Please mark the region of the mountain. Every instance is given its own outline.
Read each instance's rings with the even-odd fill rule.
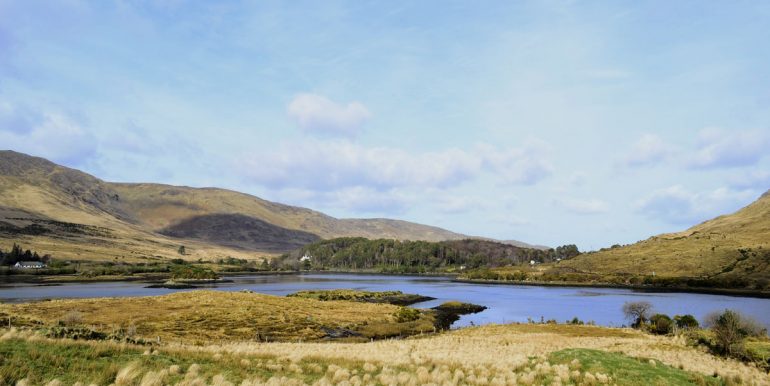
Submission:
[[[218,256],[253,257],[255,252],[273,254],[294,249],[317,240],[339,237],[356,237],[435,241],[463,239],[467,236],[436,227],[390,219],[338,219],[313,210],[268,201],[246,194],[219,188],[198,188],[142,183],[111,183],[74,169],[61,166],[44,159],[12,151],[0,151],[0,248],[8,249],[13,242],[20,242],[25,247],[68,258],[113,259],[155,259],[161,257],[177,257],[178,246],[184,245],[193,258],[206,258]]]
[[[637,275],[642,276],[655,275],[662,278],[669,277],[694,278],[703,283],[731,287],[758,286],[762,288],[770,286],[770,189],[751,204],[730,215],[724,215],[697,225],[681,232],[658,235],[631,245],[606,249],[597,252],[584,254],[561,263],[562,268],[569,267],[578,271],[614,275]]]

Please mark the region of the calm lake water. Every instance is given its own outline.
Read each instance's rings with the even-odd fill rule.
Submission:
[[[618,326],[625,324],[621,308],[625,301],[647,301],[653,304],[655,311],[668,314],[692,314],[701,321],[708,313],[728,308],[738,310],[753,317],[770,329],[770,299],[763,299],[704,294],[643,292],[634,290],[578,287],[548,287],[459,283],[445,277],[430,277],[336,274],[304,274],[300,275],[267,275],[226,277],[233,282],[211,285],[206,288],[225,291],[252,290],[256,292],[274,295],[284,295],[302,290],[343,288],[373,291],[396,290],[438,298],[433,301],[416,304],[415,307],[432,307],[448,300],[455,300],[488,306],[487,310],[477,314],[463,316],[453,327],[494,323],[525,322],[530,318],[539,321],[542,316],[545,320],[554,319],[560,322],[577,317],[585,321],[592,320],[601,325]],[[143,288],[148,284],[140,282],[105,282],[101,283],[74,283],[51,286],[38,286],[27,284],[0,284],[0,302],[20,302],[61,298],[146,296],[189,290],[155,289]]]

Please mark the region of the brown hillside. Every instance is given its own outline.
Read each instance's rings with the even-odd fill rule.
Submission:
[[[250,195],[228,190],[215,188],[197,188],[181,187],[157,184],[111,184],[112,188],[119,192],[125,206],[139,221],[154,231],[159,231],[192,217],[216,214],[242,214],[283,228],[311,233],[323,238],[351,236],[373,238],[387,238],[434,241],[465,238],[466,236],[435,227],[391,219],[338,219],[313,210],[268,201]]]
[[[101,260],[174,257],[179,246],[184,244],[192,259],[223,256],[254,257],[254,252],[284,252],[323,238],[350,236],[436,241],[462,238],[466,236],[435,227],[391,219],[338,219],[309,209],[279,204],[238,192],[215,188],[195,188],[153,184],[109,183],[77,170],[61,166],[44,159],[12,151],[0,151],[0,248],[8,249],[13,242],[64,258]]]
[[[631,245],[585,254],[568,261],[562,261],[562,266],[571,267],[580,271],[610,274],[651,275],[653,271],[658,276],[710,278],[715,279],[742,279],[758,283],[763,287],[770,278],[770,190],[753,203],[732,214],[721,216],[692,227],[682,232],[659,235]]]

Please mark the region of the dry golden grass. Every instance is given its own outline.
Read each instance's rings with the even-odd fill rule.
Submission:
[[[746,277],[770,279],[770,265],[762,254],[770,248],[770,191],[753,203],[733,214],[722,216],[695,226],[683,232],[655,236],[632,245],[582,255],[570,260],[562,261],[558,266],[575,268],[579,271],[606,274],[619,273],[637,275],[651,275],[653,271],[660,276],[687,276],[694,277],[719,274],[733,263],[737,263],[726,273]],[[749,248],[757,255],[749,253],[744,258],[738,250]]]
[[[229,385],[233,384],[250,385],[362,385],[366,384],[395,385],[520,385],[561,384],[568,385],[627,384],[637,385],[658,384],[722,384],[769,385],[770,377],[756,368],[736,361],[716,357],[689,346],[680,338],[647,335],[633,330],[620,330],[589,326],[531,325],[492,325],[464,329],[426,337],[361,343],[237,343],[201,346],[173,345],[145,351],[148,359],[140,366],[133,362],[124,364],[114,377],[127,385]],[[31,336],[29,332],[10,331],[0,335],[0,342],[25,339],[47,344],[74,344]],[[112,347],[116,350],[126,350],[125,346],[112,343],[83,343],[93,348]],[[630,374],[612,362],[620,362],[620,366],[633,365],[645,371]],[[598,357],[599,364],[569,358]],[[657,373],[679,378],[643,378]],[[700,378],[684,373],[676,373],[680,369],[700,374]],[[624,356],[608,356],[607,352],[624,354]],[[171,358],[183,358],[185,362],[174,362]],[[629,362],[628,357],[643,359]],[[61,374],[62,379],[71,374]]]
[[[250,293],[211,291],[190,291],[150,297],[74,299],[8,305],[0,303],[0,314],[12,315],[18,322],[30,324],[38,321],[47,326],[57,325],[73,312],[78,312],[79,324],[107,334],[128,333],[135,339],[156,341],[159,336],[162,342],[205,343],[227,341],[282,341],[317,340],[327,335],[329,329],[337,331],[348,330],[361,335],[360,339],[365,339],[411,334],[432,331],[433,315],[425,313],[416,321],[405,323],[396,323],[394,316],[399,307],[386,304],[356,303],[344,301],[323,301],[293,297],[282,297]]]
[[[531,357],[544,357],[550,353],[569,348],[595,349],[621,353],[634,357],[652,358],[670,366],[711,376],[716,372],[726,377],[737,377],[749,384],[768,384],[770,380],[766,374],[756,368],[731,359],[720,358],[686,345],[684,339],[650,335],[631,329],[612,329],[590,326],[558,325],[513,325],[492,325],[463,329],[434,336],[396,341],[379,341],[361,344],[336,343],[332,344],[309,343],[295,344],[278,343],[262,344],[244,343],[203,347],[205,351],[261,355],[271,354],[296,360],[307,358],[322,358],[326,360],[354,360],[390,366],[462,367],[469,368],[479,367],[498,370],[520,368],[528,363]]]

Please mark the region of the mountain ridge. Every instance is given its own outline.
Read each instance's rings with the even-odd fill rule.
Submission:
[[[433,226],[386,218],[358,219],[339,219],[311,209],[274,202],[244,193],[216,187],[194,187],[152,183],[122,183],[108,182],[76,169],[60,165],[43,158],[7,150],[0,152],[0,242],[18,242],[53,254],[58,253],[69,258],[96,258],[100,255],[107,259],[174,257],[179,245],[185,245],[191,253],[188,258],[209,258],[213,256],[252,256],[256,253],[272,254],[287,251],[321,238],[350,237],[384,238],[435,241],[464,239],[470,237]],[[60,229],[75,229],[77,225],[100,227],[110,231],[99,236],[82,237],[76,234],[60,233]],[[42,227],[40,235],[23,234],[25,228],[33,224]],[[63,228],[55,225],[61,222],[74,225]]]

